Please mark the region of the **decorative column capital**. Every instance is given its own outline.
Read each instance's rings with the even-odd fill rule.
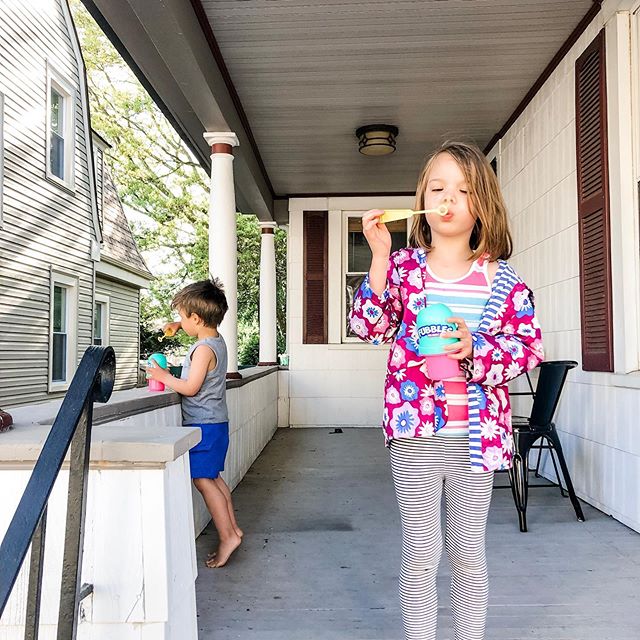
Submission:
[[[274,234],[277,227],[277,223],[273,222],[259,222],[259,225],[261,230],[261,234]]]
[[[239,146],[239,142],[235,133],[231,132],[206,132],[202,135],[211,148],[212,155],[214,154],[221,153],[232,154],[232,148]]]

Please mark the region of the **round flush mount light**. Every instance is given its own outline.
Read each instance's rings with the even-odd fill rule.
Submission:
[[[396,138],[399,131],[396,126],[385,124],[373,124],[360,127],[356,130],[356,135],[358,139],[358,149],[360,153],[370,156],[381,156],[393,153],[396,149]]]

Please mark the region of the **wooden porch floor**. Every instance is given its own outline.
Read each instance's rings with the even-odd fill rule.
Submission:
[[[234,493],[239,522],[246,532],[243,544],[226,568],[208,571],[203,563],[207,552],[215,546],[216,536],[210,526],[197,541],[199,576],[196,584],[200,640],[400,640],[402,636],[397,593],[397,577],[400,560],[399,519],[390,476],[387,453],[379,429],[344,429],[342,435],[319,429],[279,430]],[[489,549],[490,594],[487,640],[638,640],[640,634],[640,535],[588,505],[583,505],[587,522],[576,522],[570,503],[554,488],[535,488],[530,492],[529,533],[520,534],[506,474],[498,474],[489,518],[488,539],[509,546],[508,563],[501,563],[496,552]],[[444,555],[438,582],[440,603],[438,640],[453,639],[449,602],[449,571]]]

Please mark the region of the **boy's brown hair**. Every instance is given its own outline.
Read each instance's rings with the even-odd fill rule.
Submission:
[[[171,309],[180,309],[188,316],[194,313],[198,315],[207,327],[214,328],[220,325],[228,309],[228,305],[222,284],[218,279],[198,281],[185,287],[176,294],[172,300]]]
[[[442,146],[435,150],[427,160],[419,178],[416,193],[415,210],[425,209],[424,195],[434,161],[439,154],[448,153],[458,163],[467,183],[469,210],[476,220],[470,239],[471,259],[476,259],[485,254],[490,255],[490,260],[507,259],[511,256],[513,247],[506,208],[496,175],[486,157],[476,145],[457,142],[445,142]],[[425,215],[414,216],[409,238],[409,247],[424,247],[428,252],[431,248],[431,231]]]

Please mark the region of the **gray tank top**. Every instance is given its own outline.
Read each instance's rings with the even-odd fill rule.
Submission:
[[[198,341],[192,345],[187,354],[183,363],[181,378],[188,379],[191,363],[191,359],[194,352],[200,345],[206,345],[215,353],[217,361],[216,368],[208,372],[199,391],[193,397],[182,396],[182,419],[183,425],[200,424],[213,424],[228,421],[228,414],[226,398],[227,347],[222,335],[214,338],[208,338]]]

